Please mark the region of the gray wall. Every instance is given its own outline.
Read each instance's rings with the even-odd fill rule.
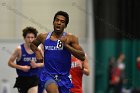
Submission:
[[[27,26],[32,26],[36,28],[40,33],[43,32],[48,32],[53,30],[52,24],[54,15],[57,11],[62,10],[68,12],[68,13],[70,17],[70,22],[66,30],[67,31],[77,35],[79,37],[85,37],[86,35],[86,4],[85,0],[1,0],[0,3],[0,32],[1,30],[0,38],[22,38],[21,33],[22,35],[22,31],[21,30]]]
[[[16,93],[18,92],[14,89],[13,88],[14,83],[17,76],[16,74],[16,70],[12,68],[8,67],[8,60],[11,54],[14,50],[17,45],[22,41],[20,40],[0,40],[0,63],[1,61],[0,70],[0,91],[2,91],[2,90],[3,82],[2,82],[4,79],[7,80],[10,86],[10,92],[12,93]],[[2,93],[4,92],[0,92]]]

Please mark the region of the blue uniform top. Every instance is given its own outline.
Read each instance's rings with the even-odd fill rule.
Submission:
[[[64,47],[63,46],[62,42],[59,40],[55,40],[55,41],[50,39],[52,32],[49,32],[44,43],[44,61],[46,73],[49,74],[53,75],[55,74],[59,75],[68,76],[69,74],[69,73],[71,66],[71,53]],[[68,33],[65,32],[64,31],[62,36],[64,36]]]
[[[21,59],[18,61],[16,61],[16,64],[24,66],[26,65],[30,66],[30,62],[33,61],[37,62],[36,61],[36,58],[35,53],[29,54],[27,53],[24,47],[24,44],[19,45],[21,46]],[[28,76],[39,75],[37,74],[38,72],[38,68],[32,68],[27,72],[25,72],[21,70],[17,69],[16,69],[18,76]]]

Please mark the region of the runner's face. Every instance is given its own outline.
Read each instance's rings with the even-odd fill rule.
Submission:
[[[61,15],[60,15],[56,16],[56,17],[53,23],[54,27],[54,31],[56,31],[56,33],[62,33],[65,27],[66,27],[65,22],[65,17]]]
[[[28,33],[24,39],[27,44],[31,44],[29,43],[33,42],[34,38],[35,40],[35,35],[32,33]]]

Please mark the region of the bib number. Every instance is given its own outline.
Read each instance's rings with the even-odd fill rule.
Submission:
[[[59,39],[57,42],[57,48],[62,49],[63,47],[63,45],[61,41]]]

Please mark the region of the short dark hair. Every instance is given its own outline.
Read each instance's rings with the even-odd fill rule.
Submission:
[[[23,37],[25,38],[28,33],[33,33],[35,36],[36,37],[38,32],[35,28],[31,27],[25,27],[27,28],[23,29]]]
[[[59,11],[55,14],[54,18],[53,22],[54,22],[57,16],[60,15],[64,16],[66,20],[66,22],[65,20],[66,27],[69,22],[69,16],[67,12],[61,11]]]

